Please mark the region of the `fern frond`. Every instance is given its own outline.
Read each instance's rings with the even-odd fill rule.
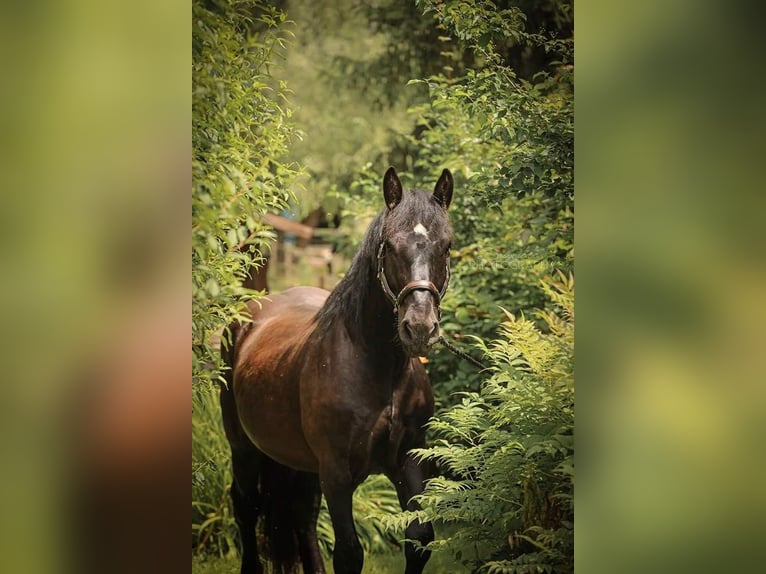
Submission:
[[[475,346],[489,358],[494,366],[479,393],[463,393],[460,402],[428,423],[428,429],[437,436],[431,447],[410,451],[417,459],[434,461],[449,475],[429,479],[423,492],[412,499],[422,508],[384,519],[382,524],[402,530],[413,518],[451,524],[450,535],[427,545],[433,551],[450,551],[456,556],[476,555],[478,571],[490,573],[506,572],[521,573],[564,571],[571,569],[574,471],[573,278],[560,275],[548,283],[546,289],[559,311],[546,310],[535,315],[549,327],[544,333],[521,313],[517,316],[503,309],[506,319],[500,327],[498,338],[488,343],[477,339]]]

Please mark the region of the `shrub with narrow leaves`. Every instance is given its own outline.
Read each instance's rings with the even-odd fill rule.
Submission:
[[[294,166],[284,162],[289,143],[296,132],[289,122],[290,113],[284,100],[287,87],[273,80],[270,69],[276,48],[285,42],[285,14],[259,1],[227,2],[193,2],[192,9],[192,104],[192,301],[193,379],[198,382],[216,381],[220,362],[212,337],[240,313],[242,298],[254,296],[240,286],[251,263],[260,261],[262,243],[273,235],[262,220],[263,213],[281,210],[288,199],[290,186],[296,174]]]

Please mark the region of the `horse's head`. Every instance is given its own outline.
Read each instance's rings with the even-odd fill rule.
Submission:
[[[399,340],[408,356],[426,356],[429,349],[439,338],[439,307],[449,282],[449,252],[452,235],[447,212],[453,194],[453,180],[449,171],[445,169],[437,182],[433,193],[415,190],[403,194],[401,183],[394,169],[390,167],[384,177],[383,187],[385,201],[388,208],[383,224],[381,242],[377,253],[378,276],[382,289],[393,306],[397,316]]]

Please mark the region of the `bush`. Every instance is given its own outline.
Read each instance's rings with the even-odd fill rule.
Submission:
[[[445,523],[455,529],[448,535],[429,544],[430,549],[451,552],[455,559],[478,571],[493,573],[572,572],[573,567],[574,399],[573,355],[574,333],[574,279],[559,273],[559,280],[547,280],[541,287],[558,311],[538,311],[537,316],[550,332],[542,333],[531,320],[505,312],[506,319],[500,330],[501,337],[487,345],[479,340],[477,345],[492,362],[491,375],[478,392],[463,393],[462,401],[428,424],[437,439],[432,447],[416,451],[419,457],[437,462],[445,472],[445,476],[432,479],[423,494],[417,497],[423,509],[382,519],[385,526],[400,530],[414,518]]]
[[[284,14],[260,1],[227,2],[214,0],[193,2],[192,48],[193,52],[192,193],[192,298],[193,376],[195,381],[208,383],[217,379],[220,363],[213,337],[240,312],[242,298],[254,296],[240,285],[250,265],[262,257],[258,246],[272,235],[260,217],[266,212],[281,210],[289,196],[290,185],[296,175],[294,166],[282,162],[294,133],[284,101],[286,87],[273,81],[270,70],[275,48],[284,44]]]

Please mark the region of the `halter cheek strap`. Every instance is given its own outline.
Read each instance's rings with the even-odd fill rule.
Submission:
[[[425,280],[416,280],[408,282],[397,295],[393,291],[388,282],[383,265],[384,257],[385,242],[381,242],[378,250],[377,257],[378,270],[377,275],[383,291],[392,304],[396,313],[399,307],[407,296],[414,291],[421,290],[429,291],[433,295],[438,312],[439,311],[440,303],[448,287],[450,276],[449,258],[447,260],[445,281],[440,291],[431,281]]]

